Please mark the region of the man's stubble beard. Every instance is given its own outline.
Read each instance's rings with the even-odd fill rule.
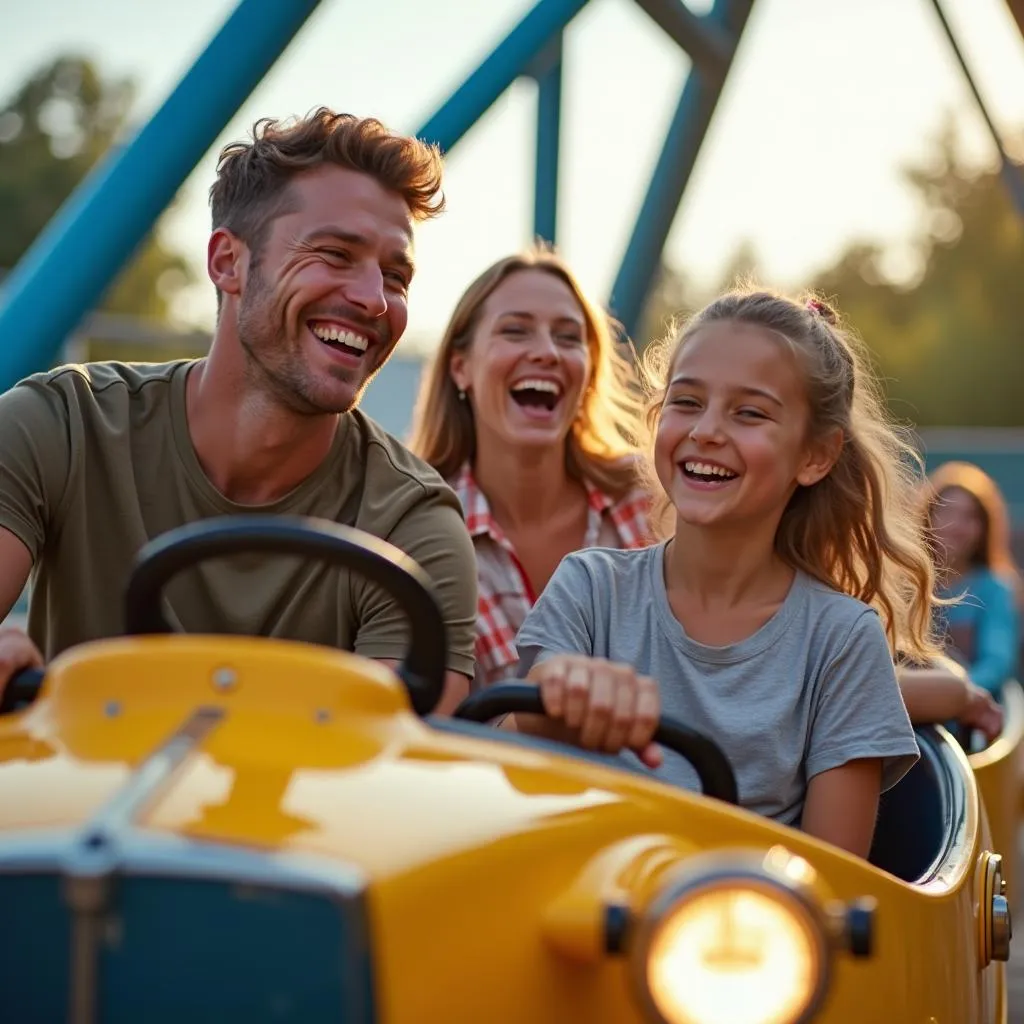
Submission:
[[[261,273],[259,261],[249,267],[244,295],[239,305],[237,331],[239,341],[246,358],[246,375],[256,390],[267,393],[274,402],[301,416],[343,415],[355,406],[376,370],[353,393],[352,398],[342,405],[335,402],[327,403],[321,398],[302,357],[300,344],[294,344],[288,333],[283,304],[274,301]],[[353,387],[353,373],[341,367],[331,367],[328,372],[337,380]],[[265,357],[269,354],[282,352],[282,339],[288,347],[284,351],[285,359],[276,364]]]

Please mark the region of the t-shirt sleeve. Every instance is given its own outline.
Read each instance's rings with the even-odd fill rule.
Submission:
[[[867,610],[858,618],[841,650],[827,666],[819,689],[805,764],[807,779],[856,759],[881,758],[883,762],[882,790],[890,789],[908,772],[920,755],[913,729],[902,696],[883,628],[876,613]]]
[[[978,620],[975,643],[975,658],[968,670],[972,681],[992,694],[998,694],[1003,685],[1012,677],[1016,669],[1019,647],[1019,624],[1014,592],[1009,584],[991,574],[978,595],[983,605]]]
[[[28,549],[34,562],[38,559],[51,528],[57,518],[67,487],[71,464],[71,447],[67,408],[57,391],[33,382],[22,382],[0,396],[0,526],[14,534]]]
[[[594,655],[595,625],[594,583],[583,561],[573,554],[563,559],[525,619],[515,640],[520,659],[516,674],[524,678],[531,667],[556,654]]]
[[[409,555],[430,577],[445,622],[447,634],[447,668],[472,678],[475,670],[475,651],[477,596],[477,572],[473,545],[455,496],[429,490],[423,499],[412,506],[388,535],[387,541]],[[405,615],[392,598],[378,588],[353,578],[353,589],[359,625],[354,644],[355,653],[374,659],[399,659],[405,654],[410,630]]]

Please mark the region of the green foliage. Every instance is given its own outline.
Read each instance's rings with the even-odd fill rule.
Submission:
[[[883,251],[867,244],[852,245],[835,264],[820,275],[813,285],[835,298],[848,320],[871,346],[886,380],[894,412],[923,426],[1020,426],[1024,377],[1024,295],[1019,283],[1024,260],[1024,225],[996,171],[973,171],[958,156],[954,133],[948,128],[940,137],[932,160],[905,173],[924,206],[923,229],[912,241],[920,259],[921,273],[908,285],[901,286],[888,280],[882,269]]]
[[[997,171],[971,169],[961,157],[954,129],[948,124],[934,143],[930,157],[903,172],[922,207],[919,230],[906,242],[919,267],[912,281],[896,282],[886,268],[888,253],[876,243],[864,240],[852,241],[834,263],[807,283],[837,304],[846,321],[867,342],[884,377],[891,406],[897,416],[921,426],[1020,426],[1024,419],[1024,290],[1020,283],[1024,267],[1024,220],[1012,203]],[[651,337],[653,326],[674,312],[693,309],[712,296],[686,289],[686,274],[667,267],[649,305],[641,345]],[[744,246],[714,293],[733,284],[736,276],[757,278],[755,255]]]
[[[135,93],[130,81],[105,82],[89,59],[67,54],[39,70],[0,108],[0,236],[0,268],[10,269],[15,265],[68,196],[118,139]],[[110,311],[163,318],[176,291],[191,282],[190,269],[185,260],[167,250],[152,232],[101,300],[100,308]]]

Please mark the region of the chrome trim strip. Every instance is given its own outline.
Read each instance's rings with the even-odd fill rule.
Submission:
[[[357,868],[318,856],[255,850],[183,838],[177,835],[133,830],[119,838],[115,875],[209,880],[269,889],[319,895],[332,903],[343,916],[354,953],[338,965],[347,1002],[339,1010],[339,1019],[364,1024],[374,1021],[371,939],[366,899],[367,879]],[[0,839],[0,875],[46,872],[64,873],[75,858],[76,833],[53,830]],[[86,1015],[76,1019],[95,1020],[95,957],[80,961],[93,967],[92,973],[72,979],[82,999],[71,1011]],[[82,934],[82,941],[92,943],[89,953],[97,951],[98,931]]]
[[[374,1020],[369,922],[366,900],[367,881],[361,870],[318,856],[258,850],[138,829],[134,822],[142,808],[164,786],[198,744],[225,717],[223,708],[202,706],[192,715],[134,771],[125,784],[80,830],[43,829],[0,836],[0,875],[48,872],[64,877],[66,901],[73,915],[70,1024],[95,1024],[98,1014],[97,970],[101,931],[116,877],[133,876],[196,879],[319,895],[330,901],[342,913],[354,954],[340,964],[347,1001],[341,1018],[362,1024]]]
[[[99,943],[103,917],[109,902],[112,878],[119,868],[123,835],[143,807],[169,780],[194,749],[225,716],[225,708],[204,705],[195,710],[132,774],[126,783],[87,823],[68,851],[63,861],[66,901],[73,914],[69,1011],[69,1024],[95,1024],[98,1008],[97,971]]]
[[[203,706],[196,709],[174,733],[148,756],[132,775],[128,781],[114,796],[84,827],[81,846],[93,849],[116,838],[118,832],[129,826],[142,808],[171,777],[175,771],[193,750],[226,715],[225,708],[214,706]]]
[[[353,866],[312,855],[258,851],[217,842],[187,839],[172,833],[147,832],[138,830],[121,837],[116,875],[223,880],[281,889],[345,897],[356,895],[366,887],[365,875]],[[73,832],[41,831],[0,840],[0,875],[46,872],[63,873],[68,865],[76,839]]]

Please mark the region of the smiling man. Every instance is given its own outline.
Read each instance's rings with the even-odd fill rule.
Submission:
[[[207,357],[161,364],[96,363],[61,368],[26,379],[0,397],[0,621],[34,574],[28,632],[0,630],[0,688],[14,672],[81,642],[121,633],[123,591],[138,550],[150,539],[188,521],[250,511],[321,517],[371,532],[409,553],[431,577],[449,630],[448,679],[441,711],[451,711],[472,677],[476,605],[474,552],[456,497],[435,472],[356,408],[363,390],[390,355],[406,328],[415,223],[437,215],[443,207],[440,153],[417,140],[389,133],[378,121],[320,110],[294,123],[259,121],[251,141],[226,147],[211,192],[213,228],[206,255],[209,275],[217,290],[218,321]],[[168,587],[169,620],[185,632],[267,635],[330,645],[391,663],[403,655],[408,629],[394,603],[377,589],[336,570],[287,558],[261,557],[217,560],[182,575]]]

